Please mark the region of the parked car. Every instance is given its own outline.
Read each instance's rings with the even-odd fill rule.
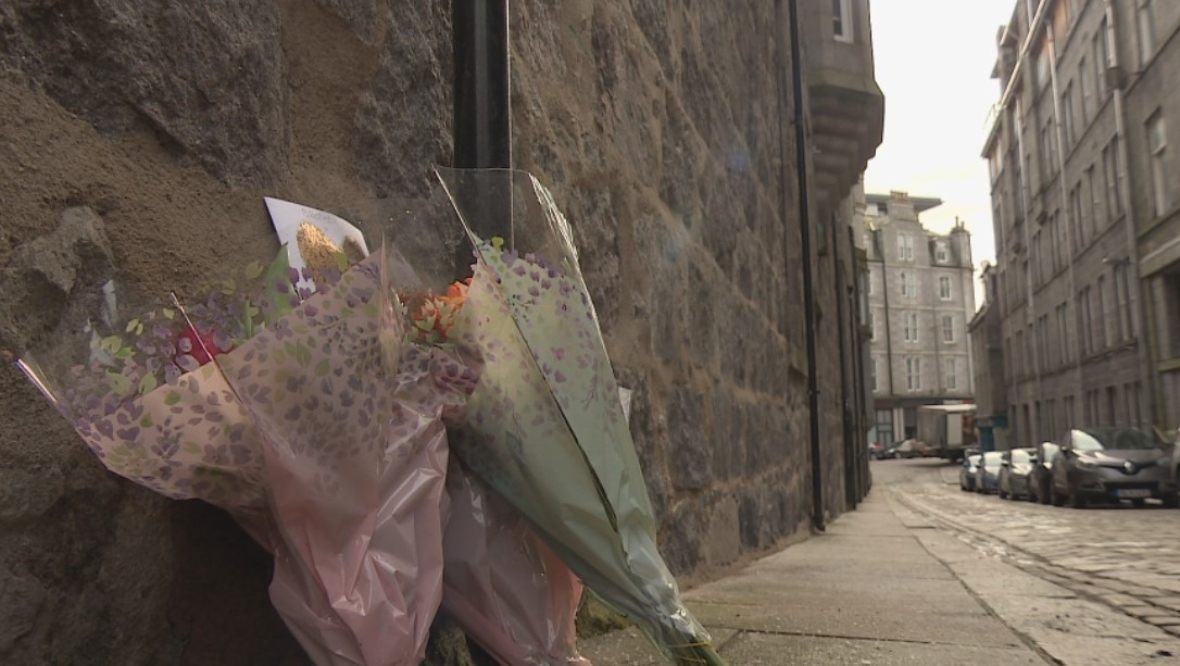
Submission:
[[[1171,469],[1174,481],[1180,486],[1180,426],[1175,431],[1173,437],[1171,464]]]
[[[962,462],[959,477],[961,490],[966,491],[974,491],[975,487],[975,480],[979,462],[981,458],[981,454],[975,453],[966,456]]]
[[[870,459],[876,460],[882,458],[886,450],[886,446],[879,441],[869,442],[868,449]]]
[[[976,473],[975,490],[984,494],[997,492],[1003,452],[989,451],[982,454]]]
[[[1036,449],[1030,448],[1021,448],[1003,452],[998,489],[998,494],[1001,499],[1021,499],[1031,497],[1030,482],[1030,476],[1036,463]]]
[[[1030,501],[1037,502],[1047,505],[1051,503],[1051,472],[1054,460],[1059,452],[1060,447],[1055,442],[1045,441],[1036,447],[1036,461],[1030,474]]]
[[[1151,434],[1134,428],[1074,428],[1059,438],[1060,451],[1055,459],[1051,472],[1051,491],[1053,503],[1058,506],[1068,503],[1075,508],[1082,508],[1091,500],[1119,501],[1128,498],[1136,506],[1143,506],[1147,498],[1160,498],[1166,506],[1174,507],[1178,505],[1177,485],[1170,468],[1171,459]]]
[[[915,439],[908,439],[887,449],[883,455],[890,458],[900,458],[907,459],[921,457],[928,455],[927,451],[920,441]]]

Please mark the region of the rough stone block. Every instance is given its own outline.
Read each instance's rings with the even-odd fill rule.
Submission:
[[[667,409],[670,431],[669,470],[673,486],[680,490],[699,490],[709,485],[713,480],[712,457],[712,442],[705,431],[703,417],[704,401],[700,391],[689,385],[680,385],[673,389],[669,398]]]
[[[704,561],[702,534],[703,515],[700,507],[693,501],[683,501],[673,506],[660,534],[659,548],[671,572],[675,575],[689,573]]]
[[[0,655],[7,653],[12,647],[15,641],[31,631],[44,604],[46,596],[45,588],[34,577],[27,575],[18,575],[6,569],[0,569]]]
[[[715,501],[709,514],[707,531],[704,537],[706,561],[712,566],[723,566],[736,560],[741,550],[740,519],[738,502],[731,496],[722,496]]]
[[[33,0],[17,0],[0,7],[0,61],[33,77],[65,108],[87,119],[102,132],[117,134],[142,126],[155,133],[163,146],[182,156],[191,156],[213,175],[232,183],[269,183],[287,166],[287,92],[279,22],[273,3],[212,0],[201,2],[141,2],[137,0],[87,0],[62,4]]]
[[[59,226],[51,233],[18,246],[13,250],[8,263],[0,273],[0,347],[6,346],[18,351],[25,350],[31,341],[53,329],[65,314],[76,286],[83,280],[90,285],[100,284],[112,271],[113,259],[101,218],[88,207],[69,208],[61,214]]]
[[[399,3],[381,47],[377,72],[368,91],[361,94],[356,114],[353,148],[358,174],[380,197],[396,194],[428,197],[437,184],[431,170],[434,165],[452,163],[452,105],[450,84],[452,63],[449,3],[438,0],[426,2]]]

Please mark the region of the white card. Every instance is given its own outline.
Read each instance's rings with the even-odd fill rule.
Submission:
[[[302,276],[303,270],[309,266],[300,248],[299,236],[300,228],[305,224],[309,224],[333,244],[338,251],[346,251],[346,242],[354,244],[364,257],[369,253],[363,234],[350,223],[330,213],[283,200],[266,197],[264,200],[280,243],[287,246],[289,265],[300,272],[300,278],[295,286],[315,291],[315,280]]]

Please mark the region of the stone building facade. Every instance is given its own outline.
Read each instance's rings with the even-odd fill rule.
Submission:
[[[787,1],[684,4],[637,0],[571,4],[525,0],[511,3],[513,135],[516,165],[545,181],[576,230],[584,269],[621,383],[633,389],[632,427],[659,522],[660,545],[675,573],[698,576],[808,533],[816,511],[827,519],[851,508],[866,493],[864,366],[863,252],[851,225],[859,208],[851,193],[881,137],[883,97],[874,83],[868,1],[798,0],[802,59],[793,60]],[[377,0],[268,0],[254,3],[110,0],[69,3],[29,0],[0,6],[0,187],[6,203],[0,238],[2,324],[25,312],[52,319],[80,284],[116,269],[151,293],[184,292],[207,277],[277,251],[261,197],[275,196],[331,211],[369,230],[395,226],[402,240],[424,250],[442,246],[430,221],[447,206],[430,169],[452,160],[450,3]],[[198,503],[172,502],[109,475],[31,386],[6,363],[0,374],[0,663],[299,664],[304,660],[267,600],[270,561],[223,513]],[[813,268],[820,437],[812,452],[803,266]],[[808,145],[797,153],[795,109],[799,108]],[[801,253],[804,226],[811,229],[813,256]],[[803,95],[795,96],[791,74],[801,71]]]
[[[1025,446],[1056,435],[1070,424],[1125,424],[1175,428],[1180,419],[1180,362],[1177,275],[1180,256],[1180,188],[1175,185],[1176,151],[1167,149],[1167,129],[1180,123],[1180,100],[1172,85],[1180,55],[1180,43],[1173,39],[1180,27],[1180,7],[1174,3],[1133,0],[1089,1],[1043,0],[1017,3],[1010,22],[999,31],[996,75],[1002,95],[984,151],[990,167],[1004,355],[1013,440]]]
[[[986,262],[980,275],[984,288],[984,300],[968,324],[973,367],[975,372],[976,426],[979,431],[980,448],[985,451],[992,450],[1007,450],[1011,448],[1008,427],[1008,404],[1003,352],[1002,319],[998,304],[998,275],[994,265]]]
[[[967,400],[974,396],[974,372],[966,327],[975,309],[970,234],[961,223],[944,236],[927,231],[918,218],[920,213],[941,204],[939,199],[911,197],[904,192],[893,192],[888,195],[868,194],[863,236],[866,242],[869,271],[868,297],[872,354],[870,380],[873,392],[875,417],[870,440],[888,443],[915,436],[918,406]]]

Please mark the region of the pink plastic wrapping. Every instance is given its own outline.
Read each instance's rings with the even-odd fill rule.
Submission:
[[[404,324],[382,272],[382,262],[371,257],[343,275],[331,292],[315,296],[231,354],[217,358],[229,382],[254,417],[264,440],[263,452],[271,508],[289,558],[276,561],[284,578],[272,588],[272,600],[297,635],[319,663],[418,664],[424,657],[429,628],[442,595],[442,499],[447,461],[446,433],[441,418],[445,407],[461,404],[476,376],[442,351],[406,343]],[[330,613],[305,602],[319,595],[328,600]]]
[[[443,608],[460,624],[467,634],[496,659],[510,666],[591,666],[589,661],[577,655],[575,621],[583,587],[570,570],[541,542],[520,514],[491,492],[455,462],[451,462],[446,485],[450,503],[450,516],[444,539],[444,585]]]
[[[448,456],[442,412],[463,402],[477,376],[441,350],[407,343],[403,321],[385,278],[384,253],[376,253],[341,276],[335,287],[315,294],[226,353],[203,350],[215,359],[156,387],[143,371],[140,349],[119,341],[119,333],[144,328],[112,315],[101,348],[92,346],[88,357],[107,364],[96,369],[70,368],[81,379],[99,377],[82,391],[54,369],[66,367],[70,350],[54,348],[44,351],[45,365],[23,359],[20,365],[75,426],[88,445],[109,469],[170,497],[203,499],[229,510],[276,559],[271,599],[288,626],[317,665],[412,665],[424,659],[428,631],[442,598],[442,508]],[[152,320],[204,329],[199,322],[182,320],[183,312]]]

